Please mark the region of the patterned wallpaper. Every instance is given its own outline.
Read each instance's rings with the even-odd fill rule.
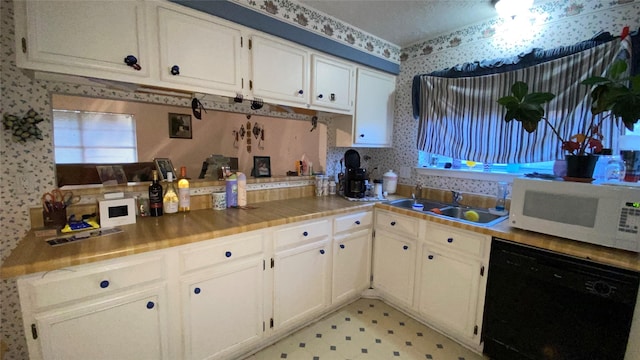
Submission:
[[[390,43],[340,21],[323,13],[307,8],[297,2],[288,0],[232,0],[241,5],[247,7],[259,12],[264,13],[277,19],[331,39],[343,44],[396,63],[400,63],[400,47]]]
[[[603,30],[618,36],[624,26],[630,26],[632,31],[640,29],[640,0],[621,0],[604,2],[597,0],[559,0],[546,3],[541,7],[533,9],[531,17],[517,18],[512,22],[495,19],[472,25],[404,49],[400,73],[397,78],[393,149],[379,150],[373,156],[378,168],[393,169],[397,172],[403,167],[414,168],[418,163],[418,152],[416,148],[417,130],[417,121],[413,119],[411,105],[411,85],[413,76],[453,66],[462,63],[512,56],[533,48],[552,48],[565,45],[570,45],[592,37]],[[419,182],[425,186],[480,194],[493,195],[495,191],[495,183],[488,181],[453,179],[440,176],[418,176],[413,170],[411,178],[400,178],[399,182],[405,184],[415,184]],[[327,159],[340,155],[338,151],[330,149]]]
[[[521,36],[509,38],[503,34],[516,34],[516,31],[506,31],[499,27],[501,22],[494,20],[464,28],[403,50],[401,72],[397,79],[396,117],[394,125],[394,149],[359,149],[363,166],[372,169],[376,167],[382,173],[389,169],[399,170],[399,166],[415,167],[418,157],[415,147],[416,123],[411,117],[410,86],[413,75],[447,67],[462,62],[499,57],[520,52],[533,46],[546,48],[571,44],[590,37],[603,29],[617,34],[625,24],[637,29],[640,24],[640,3],[636,0],[611,0],[606,3],[596,0],[559,0],[546,4],[535,12],[549,14],[531,30],[531,20],[525,25],[514,25],[516,29],[527,29]],[[39,205],[39,194],[52,188],[54,176],[50,94],[54,92],[91,96],[134,100],[176,105],[187,105],[185,99],[154,95],[141,95],[95,87],[66,84],[32,79],[15,66],[13,1],[1,0],[0,8],[0,112],[23,116],[31,107],[46,119],[38,125],[44,135],[44,141],[20,143],[12,142],[9,132],[3,130],[0,135],[1,166],[0,171],[0,223],[2,227],[0,239],[0,259],[4,259],[28,230],[28,207]],[[327,17],[322,17],[286,0],[259,1],[235,0],[256,9],[322,32],[326,35],[362,48],[392,60],[400,57],[400,50],[371,38],[367,35]],[[11,279],[0,282],[1,340],[10,347],[4,359],[28,359],[15,280]],[[490,182],[459,180],[433,176],[419,178],[414,174],[411,178],[401,179],[401,183],[412,184],[418,181],[425,185],[438,188],[453,188],[466,192],[493,194],[494,185]],[[330,147],[327,156],[328,174],[336,174],[339,170],[339,160],[347,149]],[[243,110],[205,102],[206,107],[230,111]],[[20,182],[24,174],[34,181],[25,191]],[[329,144],[332,135],[329,125]]]

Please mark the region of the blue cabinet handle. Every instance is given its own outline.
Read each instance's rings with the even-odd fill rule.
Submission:
[[[321,249],[320,252],[320,254],[325,254],[325,250],[323,249]]]
[[[304,235],[305,237],[308,236],[308,232],[306,231],[304,231],[303,233],[303,237]]]
[[[171,74],[175,76],[175,75],[179,75],[180,73],[180,69],[178,65],[173,65],[170,70]]]
[[[104,289],[105,288],[107,288],[110,284],[108,280],[104,280],[100,282],[100,287]]]
[[[197,288],[194,288],[194,293],[196,294],[200,294],[201,290],[199,287],[195,287]]]
[[[404,250],[408,250],[409,247],[406,245],[404,245],[403,248]]]
[[[356,220],[355,223],[356,225],[360,225],[362,223],[358,220]]]
[[[395,220],[394,222],[393,220],[390,224],[391,226],[395,226],[396,224]]]
[[[428,255],[428,259],[431,260],[435,257],[432,255]]]
[[[153,309],[155,305],[154,302],[150,301],[146,304],[147,309]]]
[[[230,251],[226,251],[225,254],[226,257],[228,258],[232,256],[232,252]]]
[[[344,244],[340,244],[339,246],[342,250],[343,248],[344,250],[345,246]]]
[[[131,67],[138,71],[141,70],[141,66],[138,64],[138,60],[135,56],[131,55],[129,55],[124,58],[124,61],[126,65]]]
[[[448,238],[447,241],[448,243],[452,243],[454,239],[452,238]]]

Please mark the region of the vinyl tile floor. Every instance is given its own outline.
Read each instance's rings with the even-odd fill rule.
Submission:
[[[489,359],[464,347],[379,300],[369,299],[359,299],[335,312],[268,347],[244,359],[247,360],[274,360],[278,359],[299,360],[419,360],[431,359],[438,360],[487,360]]]

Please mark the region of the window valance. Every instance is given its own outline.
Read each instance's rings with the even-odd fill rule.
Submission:
[[[417,75],[413,82],[413,97],[414,115],[419,121],[417,149],[455,158],[494,163],[526,163],[552,160],[562,157],[561,145],[549,128],[542,125],[532,134],[526,133],[517,122],[503,122],[504,110],[496,101],[499,97],[509,94],[511,85],[518,80],[527,82],[532,87],[531,91],[553,92],[557,96],[546,108],[547,118],[555,124],[563,134],[572,134],[584,131],[578,127],[585,123],[584,119],[592,117],[589,110],[588,87],[580,83],[583,79],[596,74],[603,74],[617,56],[630,57],[633,47],[628,36],[623,47],[620,39],[602,35],[594,39],[566,48],[532,51],[533,57],[546,59],[535,65],[512,67],[518,64],[503,65],[511,60],[502,60],[502,66],[493,66],[494,74],[486,75],[443,77],[430,75]],[[606,121],[603,131],[607,145],[619,136],[621,130]],[[462,70],[471,66],[457,66]],[[445,72],[457,71],[448,68]],[[486,65],[481,71],[488,71]]]

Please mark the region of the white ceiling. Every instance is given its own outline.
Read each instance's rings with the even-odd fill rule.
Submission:
[[[402,47],[472,24],[498,16],[491,0],[297,0],[304,5],[317,10],[389,42]]]

